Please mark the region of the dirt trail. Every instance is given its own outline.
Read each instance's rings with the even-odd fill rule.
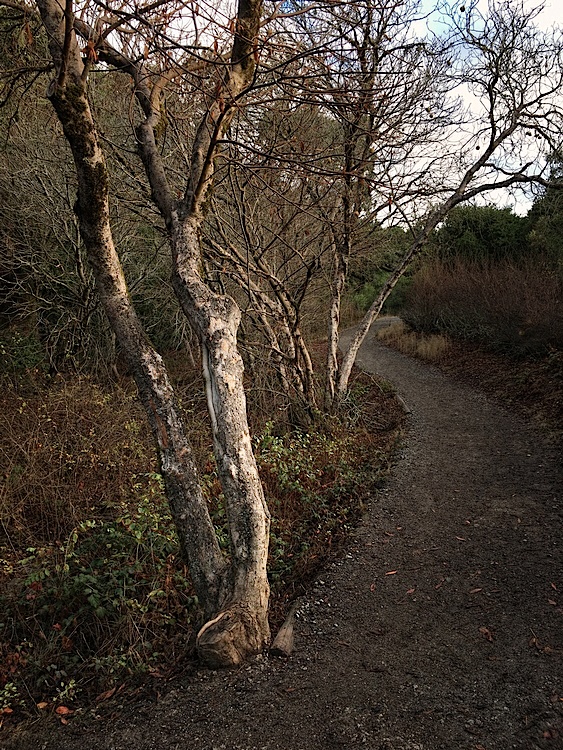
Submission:
[[[24,737],[13,747],[54,749],[153,750],[318,750],[364,747],[380,750],[526,750],[563,748],[563,563],[561,530],[563,482],[557,454],[541,436],[477,392],[449,380],[435,370],[369,341],[361,349],[360,366],[388,377],[410,408],[409,432],[388,488],[378,494],[363,525],[356,531],[346,555],[328,569],[299,609],[296,653],[288,662],[266,658],[236,673],[199,673],[196,679],[178,680],[157,704],[125,708],[114,722],[101,721],[89,732],[68,726],[47,739]]]

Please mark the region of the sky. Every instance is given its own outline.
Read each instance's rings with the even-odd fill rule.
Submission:
[[[525,192],[518,189],[512,192],[504,191],[491,191],[479,197],[476,202],[487,203],[492,203],[500,207],[509,207],[518,214],[523,215],[527,214],[532,204],[532,198],[529,191]],[[557,0],[530,0],[524,0],[524,7],[531,10],[543,4],[543,8],[536,18],[535,23],[539,28],[547,31],[557,26],[563,29],[563,0]],[[467,7],[471,4],[471,0],[422,0],[422,9],[431,14],[431,20],[427,24],[434,32],[439,34],[444,31],[444,27],[440,22],[440,15],[439,11],[430,12],[438,5],[448,3],[452,9],[462,12],[462,8]],[[487,7],[491,0],[478,0],[477,7],[486,15]],[[468,91],[465,95],[460,91],[462,98],[466,99],[467,105],[472,106],[472,98]]]
[[[559,0],[545,0],[543,3],[544,7],[537,21],[540,27],[546,29],[555,25],[559,25],[563,26],[563,3]],[[525,0],[524,6],[531,9],[542,4],[540,0]],[[436,6],[436,0],[423,0],[422,7],[429,10]],[[478,7],[487,8],[487,0],[479,0]],[[459,6],[469,5],[470,0],[465,1],[463,0],[458,0]],[[452,6],[455,7],[456,4],[450,0]]]
[[[556,25],[563,25],[563,5],[560,0],[553,0],[545,4],[545,7],[538,19],[538,24],[543,28],[547,28]],[[534,7],[537,3],[528,2],[525,4]]]

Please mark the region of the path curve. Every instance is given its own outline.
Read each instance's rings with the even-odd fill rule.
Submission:
[[[359,356],[359,365],[392,381],[411,411],[408,434],[390,483],[375,499],[366,520],[356,532],[347,553],[321,577],[299,611],[296,654],[288,662],[267,658],[236,673],[200,673],[196,681],[179,683],[155,705],[126,709],[111,727],[105,722],[97,733],[76,735],[71,725],[59,736],[40,743],[43,750],[123,750],[134,747],[138,750],[324,750],[367,747],[376,750],[534,750],[563,748],[563,583],[561,539],[562,474],[555,451],[538,433],[479,393],[444,376],[436,370],[377,344],[372,337],[365,342]]]

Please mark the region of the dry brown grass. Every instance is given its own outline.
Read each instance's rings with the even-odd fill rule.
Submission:
[[[439,362],[449,350],[451,343],[448,337],[442,334],[433,334],[427,335],[413,332],[403,321],[392,324],[377,331],[377,338],[384,343],[390,344],[403,353],[409,356],[413,356],[431,362]]]
[[[133,390],[116,389],[105,391],[89,379],[79,378],[69,381],[59,378],[47,388],[31,393],[18,393],[15,388],[5,390],[0,401],[0,464],[2,468],[2,481],[0,485],[0,521],[4,530],[14,543],[54,541],[63,537],[84,518],[103,516],[107,506],[124,500],[124,494],[134,483],[133,478],[156,470],[156,457],[143,415],[136,402]]]
[[[484,345],[493,351],[518,357],[543,356],[553,349],[563,349],[563,278],[561,271],[540,258],[531,259],[515,264],[507,261],[495,263],[478,263],[459,260],[447,264],[436,260],[429,262],[417,273],[409,290],[404,317],[416,330],[445,333]]]

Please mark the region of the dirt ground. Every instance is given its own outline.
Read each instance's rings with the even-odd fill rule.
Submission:
[[[434,369],[377,344],[372,337],[363,347],[359,363],[364,369],[382,374],[394,384],[410,410],[408,431],[391,480],[373,499],[372,506],[342,558],[329,567],[298,606],[295,653],[290,659],[262,658],[236,672],[219,673],[204,671],[163,684],[158,699],[115,707],[115,715],[84,723],[73,721],[56,729],[36,726],[0,747],[21,750],[184,750],[320,750],[363,747],[380,750],[554,750],[563,748],[563,559],[562,548],[563,479],[558,451],[545,437],[471,387],[450,379]]]

